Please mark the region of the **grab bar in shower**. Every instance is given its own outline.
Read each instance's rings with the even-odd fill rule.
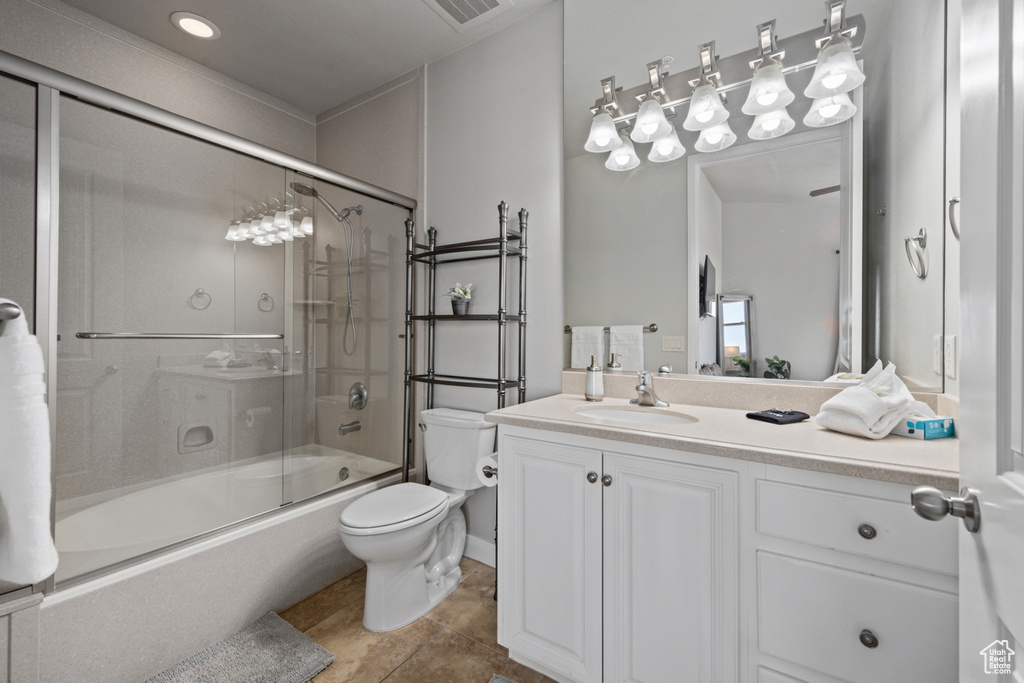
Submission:
[[[272,340],[284,339],[284,334],[262,334],[228,333],[134,333],[78,332],[75,337],[82,339],[96,340],[113,339],[233,339]]]
[[[8,303],[0,303],[0,322],[18,318],[22,312],[19,306],[13,303]]]

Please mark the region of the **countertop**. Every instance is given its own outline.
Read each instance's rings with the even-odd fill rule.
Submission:
[[[928,485],[955,492],[959,487],[959,444],[956,438],[921,440],[892,435],[880,440],[872,440],[826,430],[810,419],[799,423],[779,425],[747,419],[745,410],[678,404],[665,408],[646,408],[641,410],[684,414],[698,420],[688,424],[644,425],[586,418],[575,414],[575,410],[587,408],[631,408],[627,399],[606,397],[602,402],[588,402],[580,395],[560,394],[487,413],[486,418],[490,422],[613,440],[830,473],[912,485]]]

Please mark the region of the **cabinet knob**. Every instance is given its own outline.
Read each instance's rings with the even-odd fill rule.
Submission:
[[[868,540],[874,539],[877,535],[876,529],[870,524],[865,523],[858,526],[858,532],[861,537]]]
[[[868,629],[865,629],[860,632],[859,637],[861,644],[870,649],[877,648],[879,644],[879,641],[876,635]]]
[[[597,482],[598,478],[599,478],[596,472],[590,471],[592,472],[587,473],[586,477],[589,482],[593,483]]]
[[[604,475],[601,479],[602,484],[607,487],[611,485],[612,483],[612,477],[609,475]]]

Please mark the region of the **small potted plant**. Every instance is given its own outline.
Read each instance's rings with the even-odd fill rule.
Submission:
[[[468,309],[471,297],[472,282],[464,286],[459,283],[457,283],[443,295],[451,298],[452,309],[454,315],[467,315]]]
[[[771,358],[764,358],[769,368],[764,373],[764,378],[775,379],[790,379],[791,373],[791,362],[781,359],[776,355]]]

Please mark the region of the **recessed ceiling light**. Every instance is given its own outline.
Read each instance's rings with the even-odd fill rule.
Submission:
[[[194,36],[206,39],[216,39],[221,36],[221,32],[218,27],[209,20],[194,13],[180,11],[171,13],[170,18],[173,24],[183,31]]]

